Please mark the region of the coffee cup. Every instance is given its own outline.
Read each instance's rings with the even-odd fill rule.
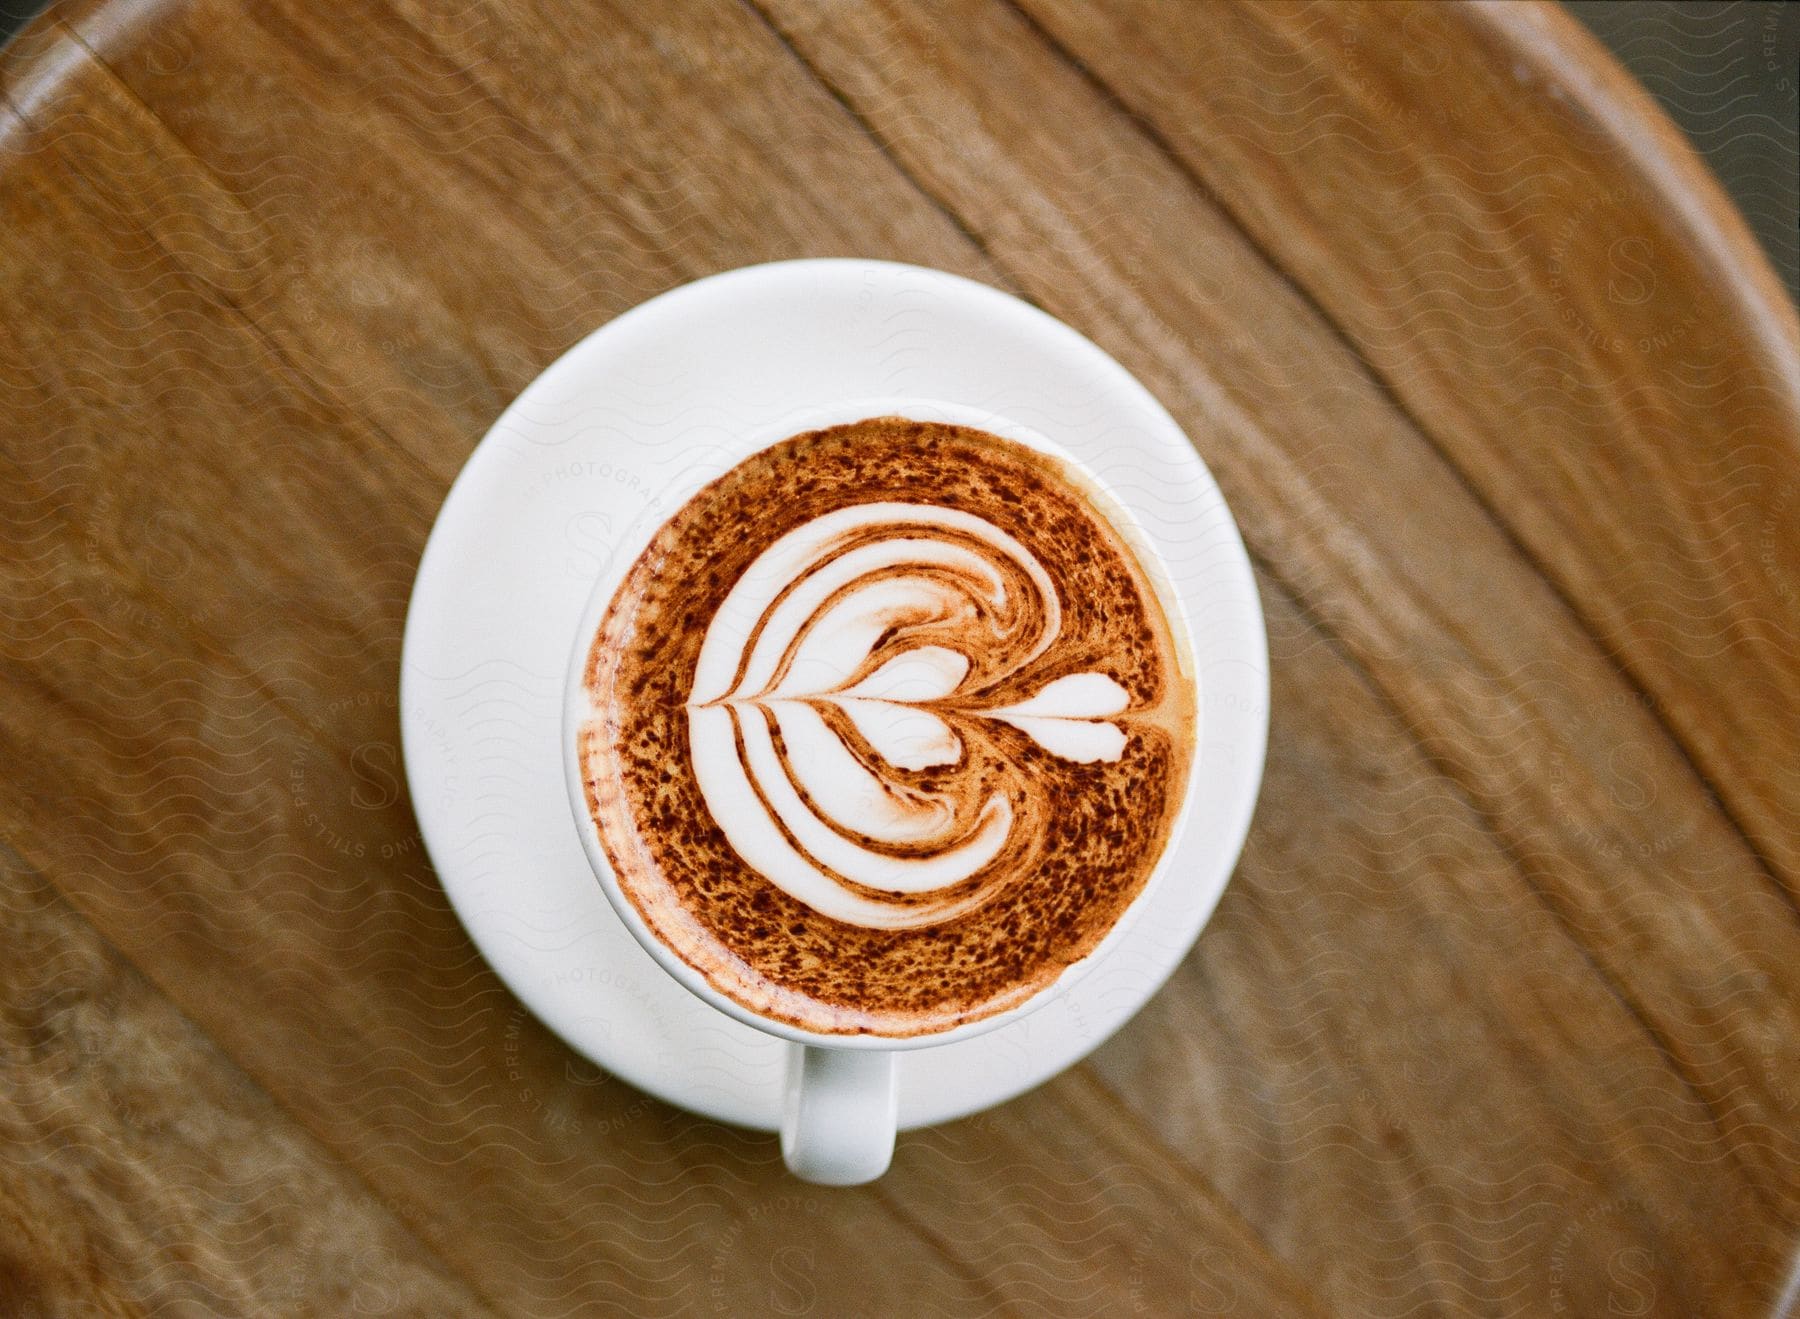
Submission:
[[[592,748],[585,742],[597,716],[589,681],[597,638],[626,577],[671,517],[736,465],[794,436],[878,418],[903,418],[928,425],[964,428],[1009,442],[1053,462],[1093,513],[1126,545],[1167,628],[1173,680],[1192,698],[1179,752],[1190,763],[1199,744],[1201,696],[1184,606],[1156,549],[1123,503],[1093,473],[1040,432],[976,406],[919,398],[862,398],[788,413],[757,429],[686,454],[681,471],[625,533],[594,586],[577,635],[567,679],[562,746],[571,806],[586,855],[606,898],[626,927],[665,973],[719,1012],[787,1043],[789,1054],[780,1137],[784,1160],[794,1175],[822,1185],[854,1185],[879,1177],[891,1161],[896,1129],[897,1075],[903,1053],[945,1045],[1009,1026],[1061,995],[1117,951],[1134,916],[1173,881],[1169,866],[1200,781],[1187,762],[1160,821],[1155,850],[1140,884],[1107,913],[1108,923],[1074,960],[968,1019],[885,1033],[882,1028],[818,1029],[821,1023],[745,999],[675,947],[667,920],[655,925],[621,881],[592,792]],[[1012,727],[1029,728],[1042,706],[1013,705],[1003,711]],[[1101,674],[1082,673],[1090,691],[1102,687]],[[697,736],[690,745],[696,758],[711,753]],[[1063,754],[1077,758],[1098,753],[1064,747]],[[1086,731],[1111,726],[1096,718],[1083,726]],[[1196,895],[1196,905],[1211,903],[1208,893]],[[1061,691],[1081,688],[1065,678]]]

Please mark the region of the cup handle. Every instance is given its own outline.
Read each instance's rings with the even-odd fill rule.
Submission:
[[[847,1186],[873,1181],[888,1168],[894,1147],[897,1110],[897,1055],[890,1051],[822,1049],[790,1042],[780,1145],[786,1166],[797,1178],[822,1185]]]

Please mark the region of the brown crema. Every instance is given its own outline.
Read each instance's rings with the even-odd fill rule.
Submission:
[[[1024,1003],[1094,949],[1147,883],[1178,819],[1193,756],[1196,700],[1191,667],[1141,563],[1088,495],[1089,482],[1058,459],[974,428],[881,417],[796,436],[753,455],[693,496],[657,533],[625,575],[592,642],[583,676],[594,714],[578,733],[585,797],[622,892],[657,938],[722,994],[762,1017],[813,1032],[907,1037],[944,1031]]]

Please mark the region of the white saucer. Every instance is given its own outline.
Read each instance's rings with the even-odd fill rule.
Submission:
[[[913,396],[957,401],[1016,419],[1073,452],[1130,508],[1165,560],[1187,611],[1195,643],[1203,708],[1198,797],[1165,884],[1106,961],[1041,1009],[984,1035],[900,1057],[900,1127],[939,1123],[995,1105],[1047,1080],[1088,1053],[1136,1012],[1173,970],[1209,917],[1239,855],[1259,785],[1267,731],[1267,654],[1262,618],[1248,559],[1218,488],[1169,414],[1118,364],[1074,330],[1009,295],[942,272],[869,260],[806,260],[751,267],[700,280],[646,302],[581,341],[536,379],[495,423],[455,482],[426,546],[409,608],[402,655],[401,718],[406,769],[424,840],[451,902],[481,953],[532,1012],[596,1065],[675,1105],[721,1121],[769,1131],[778,1127],[786,1045],[712,1009],[663,972],[617,919],[588,866],[564,790],[559,742],[564,676],[582,611],[621,534],[704,449],[844,397]]]

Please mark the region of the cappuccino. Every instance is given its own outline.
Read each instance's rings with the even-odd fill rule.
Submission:
[[[584,795],[620,889],[655,936],[719,992],[760,1016],[817,1033],[905,1037],[947,1030],[1024,1003],[1095,948],[1150,879],[1180,812],[1194,751],[1195,693],[1190,659],[1141,562],[1099,505],[1088,478],[1058,458],[971,427],[880,417],[796,436],[753,455],[695,494],[660,528],[625,574],[589,647],[582,675],[590,713],[577,734]]]

